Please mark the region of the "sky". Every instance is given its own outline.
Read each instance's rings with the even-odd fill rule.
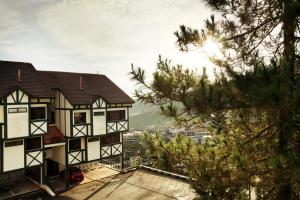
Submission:
[[[213,68],[205,54],[198,52],[183,53],[178,50],[174,33],[182,24],[196,28],[203,28],[204,22],[212,13],[202,0],[0,0],[0,60],[30,62],[39,70],[68,71],[73,72],[96,73],[105,74],[132,97],[136,84],[130,80],[129,73],[131,69],[131,63],[145,69],[149,80],[156,67],[159,53],[165,58],[171,59],[174,64],[182,64],[186,67],[196,69],[206,66],[208,73],[213,73]]]

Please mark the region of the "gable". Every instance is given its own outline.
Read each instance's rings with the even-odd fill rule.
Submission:
[[[93,108],[105,108],[106,106],[106,102],[101,98],[100,98],[96,99],[96,100],[93,104]]]
[[[14,91],[6,97],[7,103],[17,104],[24,103],[28,103],[28,95],[23,91],[24,90],[18,89]]]

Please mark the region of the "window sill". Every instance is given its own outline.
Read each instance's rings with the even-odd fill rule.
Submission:
[[[77,152],[81,151],[85,151],[85,149],[76,149],[74,150],[69,150],[69,153]]]
[[[107,121],[107,123],[121,122],[128,121],[125,119],[121,119],[123,120],[115,120]]]
[[[77,124],[73,124],[73,126],[77,126],[90,125],[90,123],[81,123]]]
[[[26,153],[34,152],[38,151],[42,151],[44,149],[40,148],[37,148],[39,149],[35,149],[25,150]]]
[[[47,119],[30,119],[30,122],[42,122],[47,121]]]

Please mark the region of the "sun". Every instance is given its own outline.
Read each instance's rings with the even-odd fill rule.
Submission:
[[[201,49],[207,56],[212,57],[221,57],[222,54],[221,49],[222,48],[220,43],[219,43],[215,40],[212,38],[208,38],[203,44],[202,48]]]

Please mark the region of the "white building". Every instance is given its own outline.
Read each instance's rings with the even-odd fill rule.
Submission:
[[[129,109],[134,101],[104,75],[74,73],[62,72],[38,71],[29,63],[0,61],[0,176],[11,173],[17,170],[22,170],[41,184],[46,184],[48,177],[56,175],[73,165],[95,161],[114,156],[122,157],[122,147],[123,133],[128,131]]]

